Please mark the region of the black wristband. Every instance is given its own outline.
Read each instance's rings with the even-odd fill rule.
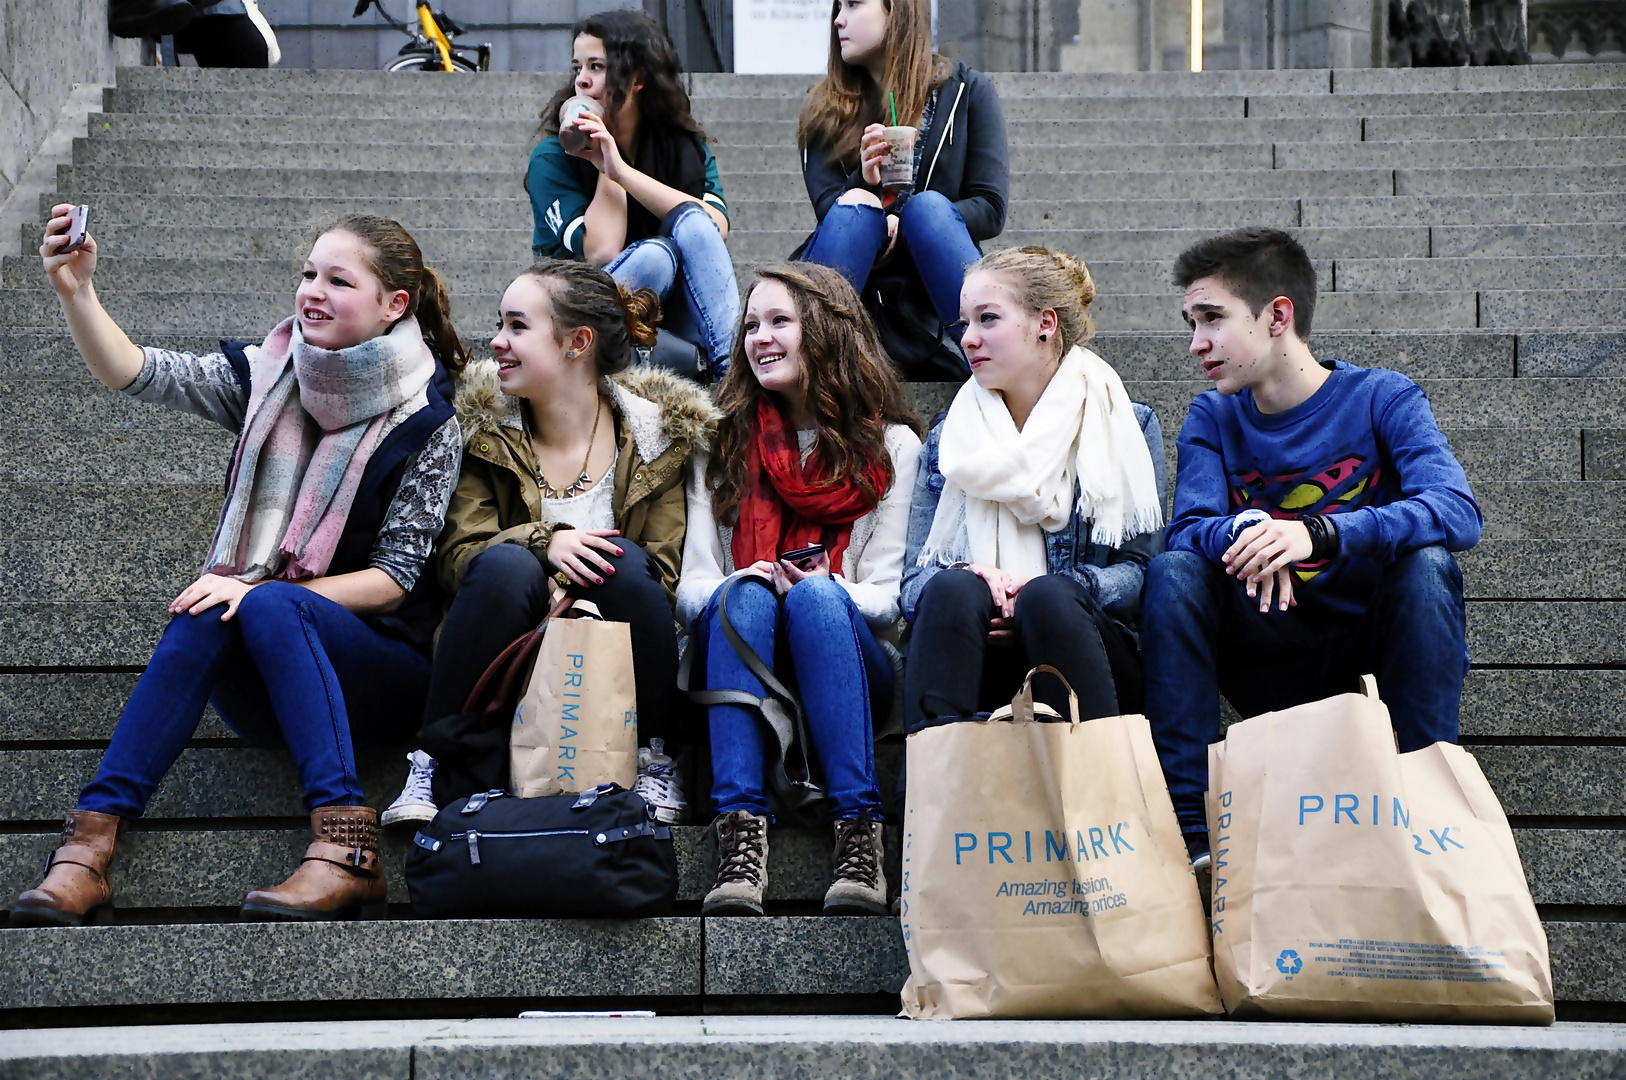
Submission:
[[[1308,562],[1318,562],[1333,559],[1339,554],[1340,540],[1336,526],[1327,515],[1302,515],[1299,520],[1305,525],[1313,545]]]

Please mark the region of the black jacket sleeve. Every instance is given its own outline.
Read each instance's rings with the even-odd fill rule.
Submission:
[[[966,159],[960,188],[955,204],[973,240],[979,242],[998,236],[1003,230],[1009,191],[1009,161],[1005,122],[997,92],[991,81],[980,72],[968,71],[966,85],[967,102]]]
[[[849,174],[844,170],[840,161],[829,155],[822,141],[815,136],[802,151],[804,181],[818,221],[822,222],[829,210],[845,191],[855,188],[863,188],[879,195],[878,189],[869,187],[863,179],[861,166]]]

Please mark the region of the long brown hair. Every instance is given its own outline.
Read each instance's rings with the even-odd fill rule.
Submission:
[[[790,292],[802,328],[799,384],[815,421],[817,436],[831,465],[833,481],[853,477],[867,496],[878,502],[892,483],[894,472],[884,441],[887,424],[905,424],[919,434],[924,431],[878,338],[873,322],[849,282],[840,273],[821,265],[799,262],[759,269],[746,297],[763,281],[779,282]],[[758,405],[764,393],[745,355],[743,318],[735,339],[731,365],[717,392],[717,405],[724,414],[707,471],[714,513],[725,524],[735,521],[744,484],[747,450],[754,437]],[[863,468],[870,461],[883,467],[886,487],[873,491]]]
[[[576,38],[585,34],[602,40],[606,55],[606,99],[603,103],[605,119],[618,116],[635,79],[641,76],[642,88],[638,93],[639,126],[682,130],[704,139],[704,131],[691,114],[691,100],[683,84],[679,57],[659,25],[641,12],[621,8],[589,16],[573,25],[570,38],[573,47]],[[540,111],[538,133],[544,137],[558,134],[560,105],[576,93],[572,76]]]
[[[524,273],[537,278],[550,295],[555,336],[561,341],[567,332],[584,326],[594,333],[593,358],[597,374],[604,376],[621,371],[630,364],[632,345],[654,345],[661,310],[656,292],[644,287],[628,293],[607,272],[582,261],[546,258],[538,261]]]
[[[410,234],[397,221],[372,214],[350,214],[319,230],[317,237],[335,231],[345,231],[361,239],[369,252],[368,270],[378,278],[386,292],[406,291],[408,302],[403,318],[416,316],[424,340],[450,372],[460,372],[470,362],[470,355],[452,325],[450,292],[440,274],[424,264],[420,249]]]
[[[799,116],[797,140],[803,150],[815,139],[849,171],[857,166],[859,141],[864,128],[873,123],[891,123],[891,114],[886,92],[895,94],[898,124],[918,125],[931,90],[945,81],[951,72],[948,60],[932,51],[930,0],[881,0],[888,14],[884,43],[887,51],[884,86],[878,86],[864,66],[847,64],[842,58],[834,19],[843,0],[832,1],[827,75],[808,93]]]

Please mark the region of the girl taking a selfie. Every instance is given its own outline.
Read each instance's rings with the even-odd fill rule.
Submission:
[[[501,299],[499,331],[490,343],[494,359],[470,365],[455,398],[465,435],[462,471],[436,552],[441,584],[451,603],[440,632],[424,718],[429,722],[460,713],[480,676],[510,642],[536,627],[550,611],[554,585],[596,604],[605,620],[630,624],[640,745],[636,788],[663,823],[682,823],[687,807],[682,778],[665,745],[675,750],[678,648],[672,608],[685,532],[684,468],[692,450],[708,446],[718,414],[705,390],[691,382],[646,366],[630,367],[633,347],[652,338],[659,304],[647,289],[627,294],[603,271],[577,261],[544,259],[512,281]],[[453,779],[446,768],[436,782],[437,759],[421,749],[408,756],[412,766],[405,789],[384,814],[384,824],[428,822],[445,802],[494,786]],[[449,763],[474,751],[463,738],[439,753]],[[499,761],[505,775],[508,760],[505,735]]]
[[[835,836],[835,879],[825,898],[826,913],[886,913],[886,883],[881,871],[881,808],[873,752],[874,724],[893,712],[896,651],[882,644],[895,634],[909,498],[919,447],[918,424],[854,290],[838,273],[818,265],[792,264],[762,270],[749,295],[732,367],[720,388],[717,403],[725,415],[712,455],[696,457],[689,492],[689,525],[678,589],[678,611],[691,633],[685,663],[708,708],[720,867],[702,908],[707,915],[760,915],[766,879],[770,772],[782,777],[785,745],[769,732],[769,682],[798,686],[808,745],[799,748],[823,783]]]
[[[928,436],[912,498],[902,604],[913,625],[903,705],[906,730],[969,717],[1010,702],[1028,671],[1043,663],[1059,670],[1077,694],[1081,720],[1141,711],[1142,683],[1136,632],[1145,567],[1163,547],[1164,450],[1158,419],[1149,407],[1132,401],[1114,369],[1084,345],[1095,329],[1088,310],[1096,289],[1085,265],[1070,255],[1027,246],[991,253],[969,269],[962,292],[963,346],[973,374],[956,395],[945,417]],[[1042,672],[1033,682],[1035,698],[1068,717],[1069,695],[1054,676]]]
[[[542,110],[540,133],[545,136],[532,153],[526,179],[535,222],[533,250],[539,256],[581,259],[605,268],[625,289],[651,288],[662,301],[664,329],[703,350],[715,375],[725,369],[740,310],[737,283],[726,245],[730,225],[716,162],[692,113],[676,55],[660,26],[639,11],[615,10],[584,18],[573,27],[573,78]],[[573,102],[565,127],[561,129],[560,107]]]
[[[200,356],[135,346],[100,304],[92,281],[98,254],[94,238],[66,253],[69,206],[56,206],[40,252],[77,347],[97,380],[134,398],[190,412],[237,432],[224,503],[200,576],[169,603],[169,622],[117,725],[94,778],[82,790],[44,881],[13,904],[14,925],[74,925],[111,909],[110,863],[125,823],[138,817],[193,735],[208,703],[239,736],[258,746],[288,748],[297,767],[314,837],[296,871],[280,886],[249,891],[241,912],[246,919],[334,919],[386,900],[377,840],[378,812],[364,805],[355,762],[356,745],[397,743],[416,729],[429,679],[429,645],[440,608],[426,564],[457,479],[461,439],[446,375],[469,359],[450,322],[447,290],[399,223],[367,215],[347,216],[321,232],[306,258],[290,315],[258,345],[227,343],[224,352]]]
[[[888,355],[907,380],[961,380],[967,372],[950,327],[957,321],[963,269],[980,256],[978,244],[1002,232],[1008,198],[1008,157],[1004,120],[995,87],[982,73],[932,53],[931,0],[834,0],[827,75],[807,94],[797,128],[805,183],[819,226],[792,257],[837,268],[863,297]]]

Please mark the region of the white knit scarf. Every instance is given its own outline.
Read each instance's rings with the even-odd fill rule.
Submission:
[[[946,483],[918,563],[923,566],[963,561],[993,565],[1020,579],[1048,573],[1044,533],[1063,529],[1073,513],[1075,484],[1078,514],[1092,523],[1091,539],[1110,546],[1162,526],[1162,515],[1151,457],[1125,387],[1114,369],[1093,352],[1077,345],[1068,352],[1019,432],[1002,397],[969,379],[958,392],[941,427],[938,461]]]

